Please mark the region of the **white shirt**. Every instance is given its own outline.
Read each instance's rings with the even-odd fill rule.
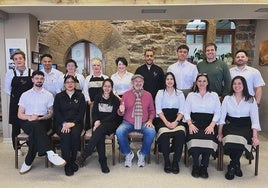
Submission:
[[[86,102],[87,101],[91,101],[90,98],[88,90],[89,88],[89,84],[91,83],[89,83],[92,76],[95,77],[97,77],[92,74],[91,74],[86,77],[83,89],[83,93],[85,97]],[[96,84],[95,87],[100,87],[102,86],[102,82],[96,82],[97,86]],[[103,77],[105,79],[109,78],[109,77],[103,74],[102,74],[98,77]]]
[[[266,85],[265,84],[265,83],[259,71],[260,70],[258,70],[254,68],[249,66],[245,66],[241,71],[238,67],[232,67],[230,70],[231,77],[232,79],[236,76],[242,76],[246,79],[248,87],[248,88],[250,95],[254,96],[255,94],[254,88],[262,86]]]
[[[196,113],[205,113],[214,114],[212,121],[218,122],[220,118],[221,112],[221,106],[219,98],[216,92],[207,92],[203,97],[203,99],[200,94],[201,93],[194,92],[190,92],[187,97],[185,102],[184,109],[184,117],[186,121],[191,119],[190,114],[191,116],[191,112]]]
[[[11,85],[12,80],[15,75],[14,76],[14,72],[13,69],[9,69],[6,74],[5,77],[5,92],[10,95],[11,93],[12,88]],[[16,69],[15,68],[16,74],[19,78],[21,76],[26,77],[30,74],[28,74],[29,69],[27,67],[23,72],[23,73],[24,74],[20,75],[20,71]],[[30,75],[31,76],[33,71],[34,70],[30,69],[31,70]]]
[[[50,73],[46,73],[44,69],[40,70],[44,73],[45,77],[45,80],[43,86],[44,88],[50,92],[55,96],[57,93],[61,92],[61,90],[63,86],[62,82],[61,84],[61,79],[63,75],[64,74],[60,71],[53,68],[52,69]]]
[[[123,95],[124,93],[132,88],[131,79],[133,75],[134,74],[127,71],[126,72],[123,76],[124,77],[120,77],[118,73],[118,72],[112,75],[111,78],[114,83],[114,93],[119,95]]]
[[[225,97],[222,103],[221,112],[220,124],[222,125],[225,124],[225,119],[227,114],[232,117],[238,118],[243,117],[250,117],[252,124],[252,128],[254,128],[258,130],[261,130],[259,120],[259,116],[257,104],[255,98],[253,98],[254,100],[253,102],[245,101],[244,99],[240,101],[239,105],[238,103],[237,103],[234,95],[230,96],[225,96]]]
[[[193,64],[188,62],[189,61],[182,62],[184,63],[177,62],[173,64],[168,67],[167,72],[172,72],[175,76],[177,87],[177,88],[182,90],[187,89],[191,89],[195,81],[198,74],[198,71],[196,65]]]
[[[25,114],[27,115],[31,115],[36,114],[42,116],[47,114],[48,113],[48,109],[53,106],[54,98],[52,94],[48,91],[43,88],[42,89],[41,91],[34,91],[33,88],[23,93],[20,98],[18,105],[24,108],[25,110]]]
[[[162,113],[162,109],[167,109],[165,108],[171,109],[171,108],[180,110],[177,112],[183,114],[183,110],[185,101],[185,97],[182,91],[178,90],[174,91],[170,96],[167,91],[162,89],[158,91],[156,96],[155,99],[156,113],[156,117],[160,117],[159,116],[158,114]]]

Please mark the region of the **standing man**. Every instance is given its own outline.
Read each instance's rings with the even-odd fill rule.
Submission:
[[[129,133],[135,131],[139,132],[143,134],[142,146],[140,150],[137,151],[138,160],[137,165],[141,167],[145,166],[145,156],[150,155],[151,145],[154,139],[156,132],[153,124],[153,120],[155,116],[155,111],[153,99],[150,93],[143,89],[144,79],[142,75],[137,74],[132,77],[132,81],[133,89],[130,90],[124,93],[122,97],[121,104],[118,110],[118,114],[123,117],[123,121],[116,131],[116,134],[120,148],[121,153],[125,154],[125,167],[132,167],[132,159],[134,158],[134,154],[131,150],[129,143],[128,136]]]
[[[191,91],[196,79],[198,72],[196,65],[193,64],[187,61],[188,51],[189,53],[189,47],[186,45],[180,45],[177,49],[177,51],[178,61],[168,67],[167,72],[172,72],[174,75],[176,80],[177,86],[177,88],[183,92],[185,96],[186,97],[190,91]]]
[[[235,54],[235,60],[236,66],[231,68],[230,70],[231,78],[235,78],[234,77],[239,75],[244,77],[245,78],[247,82],[248,88],[250,95],[254,96],[258,105],[260,104],[260,102],[262,95],[262,88],[265,84],[265,83],[259,71],[253,67],[247,66],[248,59],[248,55],[246,51],[244,50],[238,50]]]
[[[31,166],[34,159],[38,152],[38,156],[47,155],[50,162],[57,166],[63,166],[67,162],[60,157],[51,150],[50,138],[47,133],[51,126],[51,119],[53,112],[53,102],[54,100],[53,95],[42,87],[44,82],[44,73],[38,70],[33,72],[32,76],[33,88],[23,93],[20,98],[19,102],[18,117],[21,121],[21,125],[24,132],[29,135],[28,148],[28,152],[26,156],[25,161],[22,166],[20,170],[20,174],[24,174],[31,170]]]
[[[41,56],[41,64],[43,65],[43,69],[41,69],[45,76],[44,86],[43,87],[50,92],[55,96],[56,94],[60,92],[63,87],[63,83],[61,83],[62,77],[63,77],[63,73],[60,71],[52,67],[52,56],[49,54],[45,54]]]
[[[32,88],[33,84],[31,79],[31,75],[33,71],[34,70],[28,69],[26,68],[25,61],[25,53],[22,51],[15,51],[12,55],[11,57],[15,64],[15,68],[13,69],[8,70],[5,76],[5,92],[10,95],[9,117],[9,122],[12,126],[12,140],[14,150],[15,148],[15,137],[17,137],[20,133],[21,126],[17,115],[18,113],[18,104],[21,94],[26,91]],[[20,148],[18,151],[18,155],[20,156],[24,155],[23,154]],[[19,142],[18,145],[19,147]]]
[[[217,47],[215,43],[208,43],[206,46],[205,50],[206,60],[199,63],[197,66],[199,73],[207,74],[208,77],[210,82],[210,89],[218,94],[220,100],[223,100],[224,96],[225,96],[230,93],[229,92],[231,87],[231,78],[229,69],[227,64],[224,62],[216,58]]]
[[[154,51],[151,49],[147,49],[144,54],[145,60],[145,64],[137,68],[135,74],[139,74],[143,76],[144,78],[144,89],[149,92],[150,92],[153,98],[154,99],[158,91],[158,90],[163,89],[164,85],[164,73],[162,69],[158,66],[154,64]]]

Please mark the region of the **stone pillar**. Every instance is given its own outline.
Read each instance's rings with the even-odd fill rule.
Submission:
[[[207,44],[208,43],[215,43],[216,39],[216,25],[218,21],[219,20],[207,20],[207,35],[205,43]]]

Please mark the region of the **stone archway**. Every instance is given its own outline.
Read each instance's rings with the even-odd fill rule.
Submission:
[[[49,30],[47,34],[42,40],[43,43],[49,47],[49,52],[53,57],[53,62],[58,64],[59,69],[63,71],[65,70],[64,65],[67,53],[71,46],[77,42],[84,40],[89,41],[97,45],[102,52],[105,62],[105,74],[109,76],[116,72],[116,67],[114,62],[116,58],[120,56],[124,56],[129,62],[129,53],[127,47],[125,43],[118,32],[113,26],[112,24],[106,21],[59,21],[56,25]]]

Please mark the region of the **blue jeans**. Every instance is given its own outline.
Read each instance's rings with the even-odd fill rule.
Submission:
[[[134,125],[124,120],[123,121],[119,127],[117,128],[116,133],[117,138],[120,148],[121,152],[125,155],[130,153],[131,149],[129,144],[128,135],[131,132],[135,131],[139,132],[143,134],[143,138],[141,150],[140,149],[141,153],[142,154],[146,156],[150,154],[151,145],[153,142],[156,132],[154,128],[149,127],[145,126],[145,123],[142,124],[141,130],[136,130],[134,129]]]

